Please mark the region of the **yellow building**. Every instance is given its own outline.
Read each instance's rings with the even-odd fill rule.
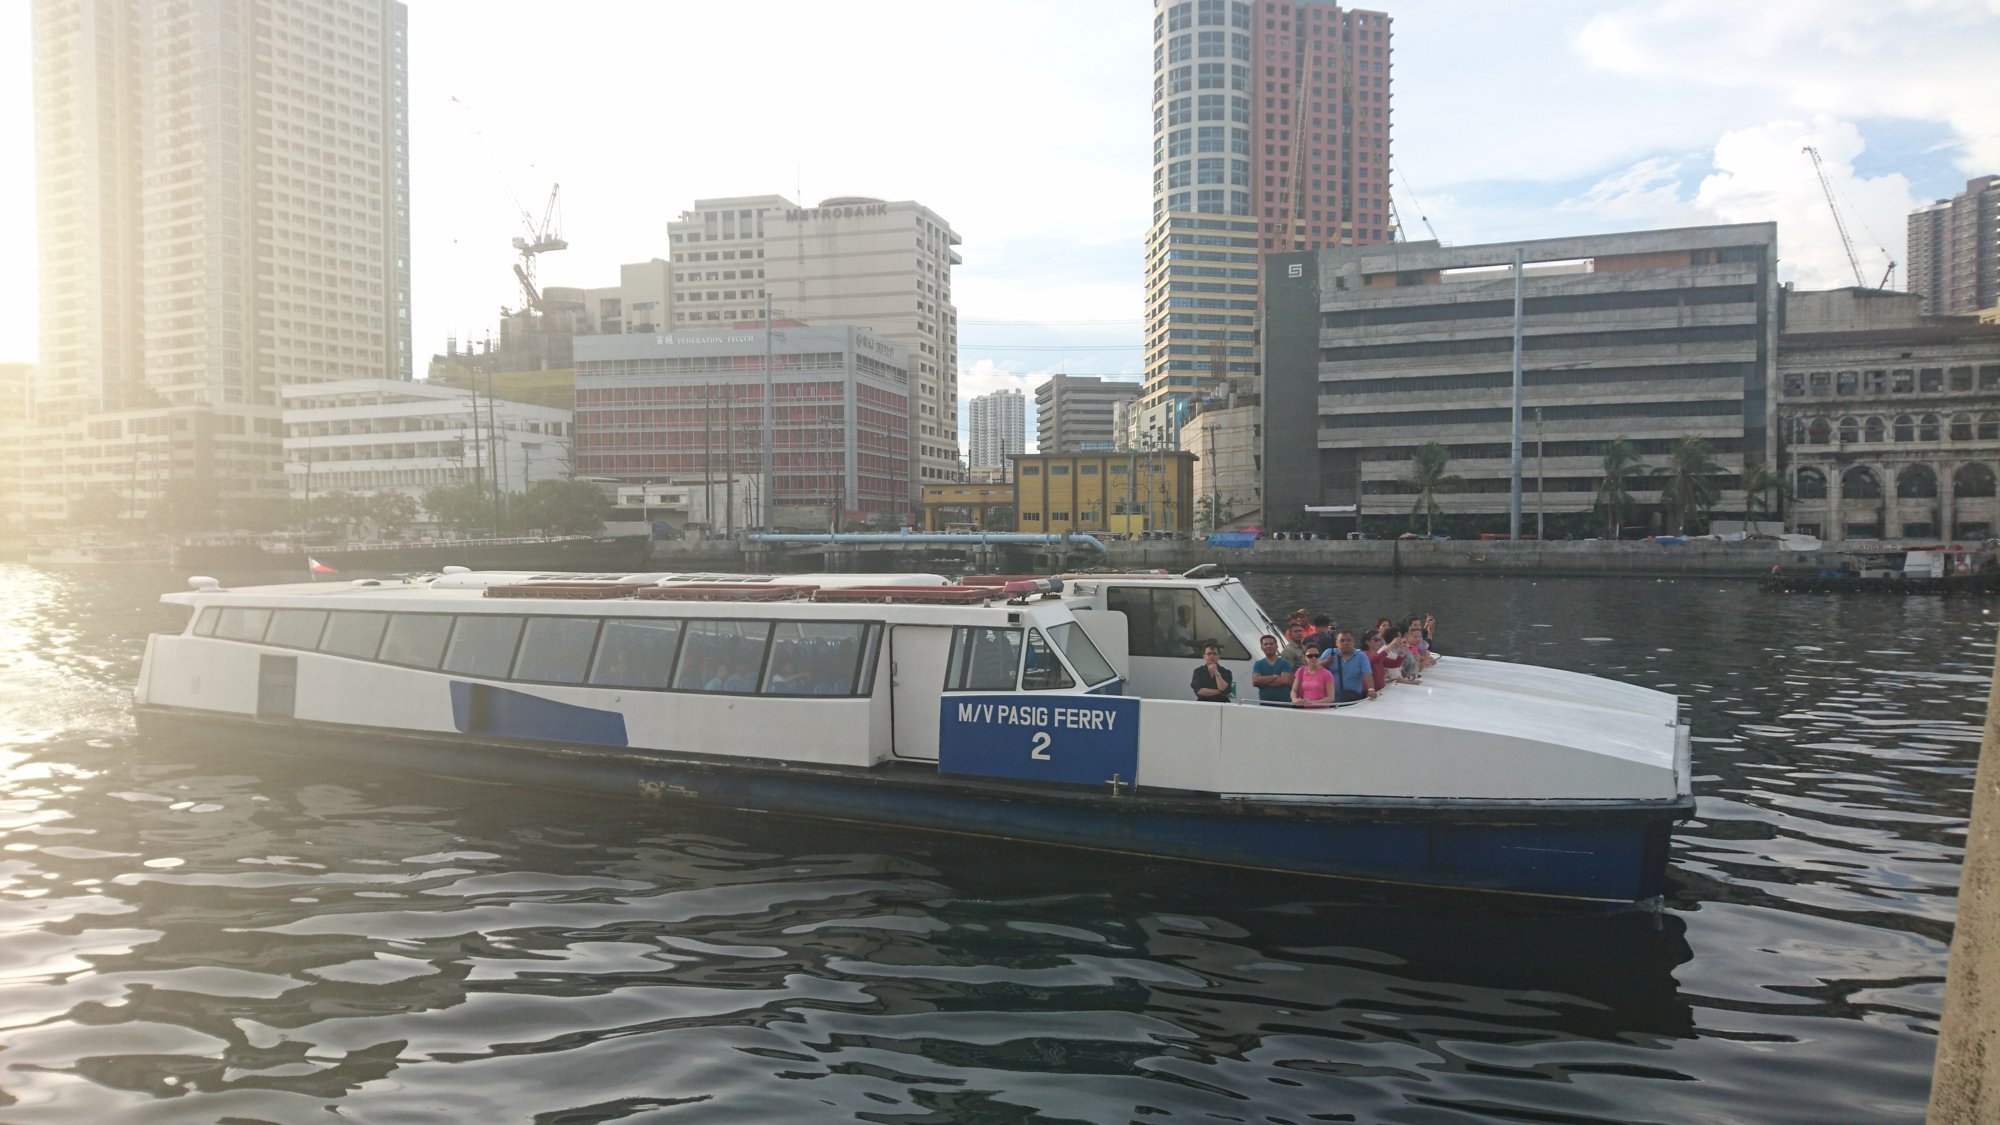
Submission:
[[[993,507],[1012,506],[1016,501],[1011,485],[997,482],[976,483],[928,484],[923,486],[924,531],[945,531],[954,523],[968,522],[983,530],[988,530],[988,513]]]
[[[1030,454],[1012,457],[1015,467],[1014,499],[1018,531],[1057,533],[1067,531],[1136,534],[1149,530],[1192,533],[1193,465],[1197,457],[1187,451],[1159,450],[1114,453]]]

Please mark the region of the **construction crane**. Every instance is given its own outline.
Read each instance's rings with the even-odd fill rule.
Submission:
[[[535,283],[536,257],[541,253],[565,249],[570,245],[560,235],[558,202],[560,186],[558,182],[552,186],[541,221],[538,225],[531,213],[523,208],[521,215],[527,233],[526,237],[516,235],[511,242],[522,260],[513,267],[523,290],[527,308],[539,312],[543,309],[542,297]]]
[[[1834,186],[1824,167],[1822,158],[1815,146],[1807,145],[1801,150],[1810,157],[1836,226],[1846,256],[1858,288],[1866,288],[1866,283],[1840,208],[1836,200]],[[1892,282],[1897,263],[1888,253],[1885,247],[1880,249],[1888,264],[1882,279],[1875,288],[1880,289],[1887,288]]]

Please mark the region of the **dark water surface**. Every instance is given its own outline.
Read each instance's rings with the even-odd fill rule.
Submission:
[[[1725,581],[1249,578],[1274,614],[1305,604],[1348,621],[1429,609],[1440,618],[1440,649],[1585,669],[1691,698],[1699,817],[1678,834],[1666,910],[1607,914],[1385,892],[1368,887],[587,798],[140,741],[126,713],[145,633],[179,623],[154,597],[181,578],[151,569],[54,572],[0,567],[0,1122],[1180,1121],[1918,1121],[1924,1111],[1961,848],[1996,633],[1987,602],[1957,599],[1784,597]]]

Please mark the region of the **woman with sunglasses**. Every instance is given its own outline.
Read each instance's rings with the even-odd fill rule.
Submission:
[[[1304,665],[1293,673],[1292,700],[1294,706],[1304,708],[1329,708],[1333,702],[1333,673],[1321,665],[1321,650],[1315,646],[1308,646],[1304,651]]]

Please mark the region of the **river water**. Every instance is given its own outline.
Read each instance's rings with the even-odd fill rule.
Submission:
[[[1441,649],[1579,669],[1680,693],[1692,700],[1698,817],[1678,832],[1663,911],[1584,912],[718,812],[699,812],[349,768],[340,761],[149,743],[135,736],[126,710],[146,632],[179,624],[154,598],[180,580],[158,569],[53,571],[0,567],[0,1121],[640,1122],[1920,1121],[1925,1105],[1971,785],[1994,651],[1995,618],[1979,599],[1769,596],[1742,582],[1248,576],[1274,615],[1304,605],[1350,620],[1433,611]]]

